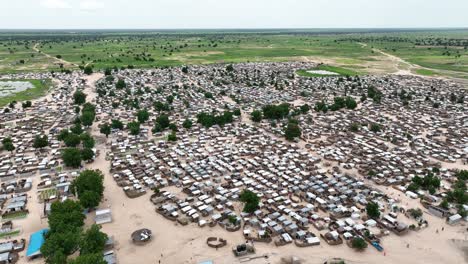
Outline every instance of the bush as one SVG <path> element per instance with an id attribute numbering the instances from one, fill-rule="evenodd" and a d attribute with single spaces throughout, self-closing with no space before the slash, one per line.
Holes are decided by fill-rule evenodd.
<path id="1" fill-rule="evenodd" d="M 354 237 L 352 240 L 352 247 L 359 250 L 363 250 L 363 249 L 367 248 L 367 244 L 365 240 L 363 238 L 359 237 Z"/>
<path id="2" fill-rule="evenodd" d="M 84 74 L 89 75 L 91 75 L 93 73 L 93 69 L 92 67 L 88 65 L 88 67 L 87 65 L 84 69 Z"/>

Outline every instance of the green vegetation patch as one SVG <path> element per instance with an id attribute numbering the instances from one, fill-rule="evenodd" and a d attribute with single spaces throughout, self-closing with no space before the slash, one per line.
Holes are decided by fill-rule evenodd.
<path id="1" fill-rule="evenodd" d="M 4 97 L 0 97 L 0 108 L 8 104 L 13 101 L 17 101 L 17 102 L 35 99 L 46 95 L 49 89 L 52 85 L 50 80 L 25 79 L 19 79 L 17 80 L 0 80 L 0 88 L 2 82 L 11 81 L 30 82 L 34 87 L 21 92 L 13 93 Z"/>
<path id="2" fill-rule="evenodd" d="M 2 217 L 2 221 L 10 220 L 14 219 L 18 219 L 25 218 L 28 214 L 28 212 L 23 211 L 19 211 L 21 212 L 11 213 Z"/>
<path id="3" fill-rule="evenodd" d="M 15 236 L 20 234 L 20 230 L 14 230 L 12 231 L 0 234 L 0 238 Z"/>
<path id="4" fill-rule="evenodd" d="M 416 72 L 417 74 L 427 76 L 433 76 L 437 75 L 437 73 L 433 71 L 426 69 L 417 69 Z"/>
<path id="5" fill-rule="evenodd" d="M 312 69 L 308 69 L 298 70 L 296 73 L 301 76 L 308 77 L 324 77 L 343 76 L 352 76 L 359 75 L 359 73 L 355 71 L 347 69 L 340 67 L 325 65 L 321 65 Z M 323 71 L 323 73 L 315 73 L 310 71 Z M 330 71 L 330 74 L 325 73 Z"/>

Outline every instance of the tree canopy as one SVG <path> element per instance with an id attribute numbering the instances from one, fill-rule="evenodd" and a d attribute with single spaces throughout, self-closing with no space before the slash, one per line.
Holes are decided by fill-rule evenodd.
<path id="1" fill-rule="evenodd" d="M 138 122 L 143 123 L 144 123 L 149 120 L 149 116 L 150 116 L 148 111 L 146 110 L 148 109 L 142 109 L 137 112 L 137 116 Z"/>
<path id="2" fill-rule="evenodd" d="M 81 164 L 82 158 L 80 150 L 76 148 L 67 148 L 62 151 L 62 158 L 64 162 L 64 163 L 67 167 L 78 168 Z"/>
<path id="3" fill-rule="evenodd" d="M 86 101 L 86 99 L 87 95 L 81 91 L 76 91 L 73 95 L 74 100 L 74 104 L 81 105 L 85 103 Z"/>
<path id="4" fill-rule="evenodd" d="M 103 124 L 100 128 L 100 133 L 105 135 L 107 139 L 107 137 L 111 134 L 111 127 L 110 125 L 106 123 L 107 124 Z"/>
<path id="5" fill-rule="evenodd" d="M 48 137 L 45 135 L 41 136 L 37 135 L 39 136 L 36 136 L 33 143 L 33 147 L 37 149 L 38 148 L 42 148 L 47 147 L 49 143 L 48 141 Z"/>
<path id="6" fill-rule="evenodd" d="M 293 122 L 289 122 L 285 130 L 285 136 L 287 140 L 291 141 L 298 137 L 300 137 L 302 133 L 301 134 L 301 130 L 297 123 Z"/>
<path id="7" fill-rule="evenodd" d="M 101 171 L 97 170 L 86 170 L 81 172 L 79 176 L 73 181 L 72 185 L 72 189 L 77 193 L 81 203 L 83 207 L 88 208 L 93 208 L 98 206 L 103 196 L 104 187 L 103 182 L 104 177 Z"/>
<path id="8" fill-rule="evenodd" d="M 373 202 L 371 202 L 367 204 L 366 209 L 367 214 L 369 218 L 379 218 L 380 216 L 380 212 L 378 204 Z"/>
<path id="9" fill-rule="evenodd" d="M 256 211 L 259 207 L 260 198 L 254 193 L 252 191 L 248 190 L 243 190 L 240 195 L 240 201 L 243 202 L 244 202 L 244 207 L 243 211 L 247 213 L 252 213 Z"/>
<path id="10" fill-rule="evenodd" d="M 140 132 L 140 123 L 138 122 L 131 122 L 127 124 L 127 128 L 129 129 L 131 135 L 138 135 Z"/>

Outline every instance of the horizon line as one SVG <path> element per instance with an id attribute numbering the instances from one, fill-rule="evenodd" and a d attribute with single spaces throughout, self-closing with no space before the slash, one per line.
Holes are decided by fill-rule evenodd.
<path id="1" fill-rule="evenodd" d="M 442 29 L 468 29 L 468 26 L 452 27 L 454 26 L 438 26 L 436 27 L 315 27 L 317 28 L 311 27 L 257 27 L 247 28 L 241 27 L 237 28 L 235 27 L 215 28 L 217 27 L 210 28 L 206 28 L 202 27 L 198 28 L 140 28 L 0 28 L 0 31 L 5 30 L 5 31 L 26 30 L 151 30 L 155 31 L 162 30 L 166 31 L 167 30 L 337 30 L 364 29 L 368 30 L 377 29 L 412 29 L 416 30 L 435 29 L 439 30 Z"/>

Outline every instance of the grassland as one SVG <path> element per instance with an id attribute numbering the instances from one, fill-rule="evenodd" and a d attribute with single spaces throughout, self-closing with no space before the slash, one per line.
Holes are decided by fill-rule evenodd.
<path id="1" fill-rule="evenodd" d="M 312 69 L 305 69 L 297 71 L 297 74 L 301 76 L 308 77 L 318 77 L 335 76 L 337 75 L 332 74 L 329 75 L 325 74 L 318 74 L 310 72 L 312 70 L 319 70 L 326 71 L 338 74 L 342 76 L 351 76 L 360 75 L 360 73 L 349 69 L 345 69 L 345 68 L 326 65 L 321 65 L 317 67 Z"/>
<path id="2" fill-rule="evenodd" d="M 49 80 L 26 79 L 20 79 L 22 80 L 13 80 L 16 81 L 25 81 L 29 82 L 33 84 L 34 88 L 33 88 L 20 92 L 9 95 L 8 96 L 0 97 L 0 107 L 4 106 L 8 104 L 13 101 L 17 101 L 18 102 L 30 100 L 46 95 L 49 90 L 51 86 L 51 81 Z M 3 81 L 1 80 L 0 80 L 1 83 Z"/>
<path id="3" fill-rule="evenodd" d="M 96 69 L 129 67 L 144 68 L 198 64 L 279 61 L 310 61 L 321 62 L 338 67 L 353 69 L 360 73 L 387 73 L 399 71 L 400 67 L 386 55 L 375 51 L 378 49 L 415 65 L 413 72 L 417 74 L 468 77 L 468 30 L 437 31 L 393 32 L 375 33 L 370 30 L 358 32 L 347 30 L 338 32 L 289 30 L 263 31 L 205 31 L 143 32 L 76 32 L 72 34 L 67 32 L 30 33 L 0 33 L 0 73 L 6 73 L 22 71 L 36 71 L 70 69 L 91 65 Z"/>

